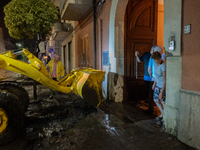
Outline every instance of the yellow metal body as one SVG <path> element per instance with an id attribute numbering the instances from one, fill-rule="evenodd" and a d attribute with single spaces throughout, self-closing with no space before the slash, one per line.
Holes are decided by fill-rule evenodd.
<path id="1" fill-rule="evenodd" d="M 65 93 L 68 93 L 72 91 L 76 94 L 80 95 L 83 99 L 82 93 L 82 89 L 86 81 L 88 81 L 90 88 L 93 88 L 98 94 L 99 102 L 98 107 L 102 101 L 102 97 L 100 96 L 101 86 L 102 81 L 105 75 L 105 71 L 97 70 L 89 68 L 77 68 L 72 70 L 71 73 L 66 76 L 58 82 L 54 81 L 49 74 L 46 68 L 41 61 L 26 49 L 23 49 L 22 52 L 24 54 L 28 57 L 29 62 L 27 62 L 21 61 L 16 59 L 16 55 L 11 51 L 6 52 L 8 53 L 0 54 L 0 68 L 12 71 L 12 72 L 16 72 L 27 76 L 33 79 L 51 89 Z"/>
<path id="2" fill-rule="evenodd" d="M 4 132 L 8 124 L 8 118 L 4 110 L 0 108 L 0 134 Z"/>

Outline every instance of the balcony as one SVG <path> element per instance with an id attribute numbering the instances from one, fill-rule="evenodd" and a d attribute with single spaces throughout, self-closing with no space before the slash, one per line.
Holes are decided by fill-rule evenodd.
<path id="1" fill-rule="evenodd" d="M 54 25 L 54 32 L 52 34 L 52 39 L 58 41 L 62 41 L 68 36 L 72 33 L 73 29 L 73 28 L 70 23 L 66 23 L 56 22 Z"/>
<path id="2" fill-rule="evenodd" d="M 87 11 L 91 8 L 92 8 L 92 0 L 64 0 L 66 1 L 61 1 L 60 3 L 61 15 L 61 19 L 64 20 L 79 21 Z"/>

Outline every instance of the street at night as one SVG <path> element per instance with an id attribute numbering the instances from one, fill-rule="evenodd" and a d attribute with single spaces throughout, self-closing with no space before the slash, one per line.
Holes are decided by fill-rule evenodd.
<path id="1" fill-rule="evenodd" d="M 0 150 L 172 150 L 193 150 L 200 149 L 200 121 L 199 117 L 200 99 L 199 58 L 200 37 L 199 16 L 200 0 L 186 0 L 3 0 L 0 4 Z"/>

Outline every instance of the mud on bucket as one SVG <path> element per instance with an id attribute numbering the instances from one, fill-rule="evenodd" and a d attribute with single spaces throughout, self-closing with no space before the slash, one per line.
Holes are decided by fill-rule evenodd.
<path id="1" fill-rule="evenodd" d="M 100 105 L 103 100 L 102 91 L 102 82 L 105 75 L 105 72 L 103 71 L 84 71 L 83 73 L 82 71 L 82 76 L 77 85 L 77 89 L 78 95 L 79 95 L 87 102 L 91 105 L 97 107 Z"/>

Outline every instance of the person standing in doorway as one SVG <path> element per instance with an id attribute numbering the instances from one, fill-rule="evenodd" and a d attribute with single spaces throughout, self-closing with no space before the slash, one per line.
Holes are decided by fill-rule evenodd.
<path id="1" fill-rule="evenodd" d="M 155 77 L 154 68 L 155 61 L 150 57 L 148 65 L 148 72 L 151 77 L 151 81 L 155 82 L 153 81 L 155 81 Z M 157 46 L 157 44 L 154 48 L 154 49 L 151 50 L 151 54 L 154 52 L 159 52 L 161 55 L 161 59 L 165 61 L 166 60 L 165 56 L 166 58 L 165 54 L 162 53 L 162 51 L 163 51 L 161 46 Z"/>
<path id="2" fill-rule="evenodd" d="M 136 58 L 138 63 L 144 62 L 144 77 L 145 85 L 147 89 L 149 94 L 148 99 L 148 109 L 144 111 L 150 114 L 153 112 L 153 108 L 154 104 L 153 99 L 153 93 L 152 86 L 154 82 L 152 80 L 151 82 L 151 77 L 148 72 L 148 68 L 149 60 L 151 56 L 151 52 L 154 50 L 157 45 L 156 45 L 152 47 L 150 52 L 147 52 L 143 53 L 141 57 L 139 57 L 139 53 L 137 50 L 135 53 Z"/>
<path id="3" fill-rule="evenodd" d="M 156 117 L 157 123 L 158 124 L 162 124 L 163 120 L 163 116 L 165 101 L 166 82 L 166 66 L 165 61 L 161 59 L 161 54 L 158 52 L 153 52 L 152 56 L 150 57 L 155 60 L 154 67 L 155 79 L 154 83 L 152 87 L 153 90 L 154 88 L 154 100 L 156 104 L 160 110 L 161 114 L 160 116 Z"/>
<path id="4" fill-rule="evenodd" d="M 48 69 L 53 80 L 57 81 L 61 80 L 64 76 L 65 72 L 64 66 L 63 66 L 61 61 L 60 60 L 60 56 L 59 54 L 55 54 L 53 59 L 49 61 L 49 62 L 46 67 Z M 48 98 L 52 99 L 54 94 L 54 92 L 51 88 L 50 91 L 50 97 Z"/>

